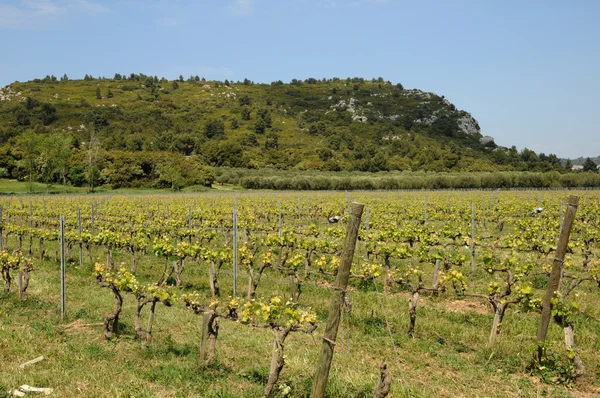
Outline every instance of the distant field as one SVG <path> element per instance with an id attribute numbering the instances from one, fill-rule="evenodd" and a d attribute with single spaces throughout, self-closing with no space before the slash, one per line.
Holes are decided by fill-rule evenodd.
<path id="1" fill-rule="evenodd" d="M 13 281 L 10 292 L 0 292 L 0 394 L 24 384 L 55 388 L 54 397 L 260 397 L 268 380 L 275 327 L 317 325 L 314 333 L 291 332 L 283 346 L 286 361 L 272 396 L 308 397 L 332 297 L 334 279 L 348 221 L 348 207 L 351 200 L 364 203 L 369 213 L 364 212 L 348 290 L 350 306 L 344 307 L 327 391 L 329 397 L 371 397 L 378 379 L 381 360 L 386 362 L 392 376 L 391 397 L 591 397 L 600 392 L 600 327 L 599 288 L 600 201 L 596 191 L 440 192 L 216 192 L 136 195 L 69 195 L 1 197 L 4 247 L 18 248 L 34 262 L 26 301 L 17 298 L 17 270 L 12 269 Z M 540 316 L 538 302 L 544 293 L 568 193 L 581 196 L 560 291 L 565 293 L 574 279 L 583 281 L 565 299 L 556 304 L 575 333 L 575 352 L 564 345 L 563 327 L 552 322 L 549 332 L 548 360 L 533 371 L 529 368 Z M 214 360 L 208 365 L 199 362 L 203 317 L 185 308 L 192 298 L 207 311 L 220 313 Z M 66 217 L 67 269 L 67 318 L 61 321 L 57 234 L 59 215 Z M 141 311 L 141 328 L 137 333 L 134 318 L 140 297 L 151 297 L 149 291 L 158 292 L 151 342 L 145 349 L 135 335 L 146 330 L 150 303 Z M 112 290 L 98 285 L 97 276 L 120 291 L 125 302 L 114 334 L 105 340 L 103 322 L 116 306 Z M 238 262 L 237 299 L 233 304 L 233 210 L 237 215 Z M 488 343 L 495 313 L 490 300 L 500 305 L 511 300 L 493 344 Z M 413 300 L 419 292 L 413 336 L 409 336 L 409 300 Z M 0 180 L 0 192 L 20 192 L 24 183 Z M 584 376 L 575 379 L 573 353 L 580 357 L 587 370 Z M 46 360 L 21 370 L 17 366 L 42 354 Z M 78 233 L 78 207 L 82 215 L 82 234 Z M 238 320 L 223 315 L 235 307 Z M 217 281 L 221 292 L 217 297 L 210 281 Z M 328 216 L 341 216 L 338 223 L 328 223 Z M 471 247 L 475 249 L 475 268 L 472 272 Z M 78 264 L 81 243 L 84 264 Z M 131 274 L 134 258 L 139 264 Z"/>
<path id="2" fill-rule="evenodd" d="M 4 179 L 0 179 L 0 194 L 44 194 L 87 193 L 87 187 L 75 187 L 69 186 L 65 187 L 57 184 L 50 185 L 35 182 L 32 184 L 25 182 L 14 180 Z M 100 194 L 109 192 L 114 193 L 163 193 L 170 191 L 166 189 L 132 188 L 124 188 L 112 190 L 101 187 L 96 187 L 95 192 Z M 229 184 L 214 184 L 212 190 L 222 190 L 226 191 L 240 189 L 239 187 Z M 209 191 L 212 189 L 202 186 L 193 186 L 182 189 L 182 192 L 200 192 Z"/>

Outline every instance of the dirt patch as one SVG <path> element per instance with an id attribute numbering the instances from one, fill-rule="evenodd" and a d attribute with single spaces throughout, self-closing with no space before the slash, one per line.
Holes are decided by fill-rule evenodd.
<path id="1" fill-rule="evenodd" d="M 83 323 L 81 319 L 78 319 L 73 322 L 69 324 L 64 326 L 64 331 L 67 333 L 84 332 L 88 332 L 92 331 L 92 327 L 104 326 L 103 325 L 103 323 L 97 323 L 87 324 Z"/>
<path id="2" fill-rule="evenodd" d="M 444 307 L 447 311 L 456 313 L 475 312 L 479 314 L 489 314 L 492 310 L 490 305 L 485 303 L 463 300 L 457 300 L 445 303 L 444 302 Z"/>

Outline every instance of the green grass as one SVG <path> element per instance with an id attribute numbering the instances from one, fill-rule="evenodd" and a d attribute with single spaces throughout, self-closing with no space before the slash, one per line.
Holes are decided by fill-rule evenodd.
<path id="1" fill-rule="evenodd" d="M 47 260 L 32 274 L 30 298 L 22 303 L 11 293 L 0 294 L 0 386 L 13 388 L 23 384 L 55 388 L 57 396 L 101 397 L 106 396 L 169 397 L 205 396 L 210 397 L 244 397 L 260 395 L 267 377 L 271 345 L 271 332 L 225 321 L 221 322 L 216 363 L 206 368 L 198 364 L 201 319 L 179 305 L 169 308 L 158 306 L 153 343 L 145 352 L 133 338 L 133 296 L 126 295 L 120 337 L 111 341 L 104 341 L 99 324 L 112 307 L 113 300 L 109 291 L 95 285 L 91 265 L 69 265 L 67 276 L 67 319 L 61 323 L 59 312 L 59 278 L 56 262 Z M 405 334 L 408 318 L 407 301 L 404 295 L 382 297 L 378 292 L 354 290 L 350 293 L 353 304 L 352 314 L 344 314 L 327 393 L 332 397 L 370 397 L 376 381 L 378 366 L 382 360 L 388 362 L 394 381 L 391 397 L 403 397 L 407 387 L 412 397 L 521 397 L 558 396 L 542 393 L 554 390 L 528 375 L 525 368 L 530 359 L 529 349 L 537 326 L 537 315 L 511 312 L 507 315 L 499 343 L 492 349 L 485 348 L 493 314 L 484 312 L 451 310 L 452 298 L 423 298 L 420 305 L 415 338 L 411 339 Z M 318 311 L 320 327 L 313 337 L 298 333 L 291 336 L 286 345 L 286 363 L 281 382 L 291 387 L 293 397 L 308 396 L 319 349 L 319 341 L 331 294 L 330 290 L 308 285 L 301 300 Z M 585 363 L 598 363 L 598 344 L 595 334 L 600 324 L 594 317 L 583 320 L 587 326 L 578 330 L 577 338 Z M 189 263 L 183 279 L 194 289 L 207 292 L 204 265 Z M 261 284 L 259 294 L 263 297 L 275 292 L 286 293 L 287 284 L 276 273 L 269 273 Z M 142 260 L 141 277 L 156 277 L 156 259 L 149 257 Z M 17 365 L 43 354 L 47 360 L 22 370 Z M 222 292 L 231 292 L 231 275 L 225 271 L 221 277 Z M 562 332 L 555 325 L 551 329 L 551 338 L 560 342 Z M 386 326 L 388 320 L 392 331 L 393 344 Z M 244 287 L 246 282 L 242 276 L 238 286 Z M 595 382 L 593 373 L 585 384 Z"/>

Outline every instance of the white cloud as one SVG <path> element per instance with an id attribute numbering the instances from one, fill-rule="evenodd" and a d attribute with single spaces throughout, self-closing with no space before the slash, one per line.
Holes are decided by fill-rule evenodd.
<path id="1" fill-rule="evenodd" d="M 230 4 L 229 8 L 234 14 L 241 15 L 252 15 L 254 10 L 254 0 L 235 0 Z"/>
<path id="2" fill-rule="evenodd" d="M 17 4 L 13 5 L 0 4 L 0 28 L 19 28 L 23 29 L 32 28 L 42 28 L 59 17 L 71 13 L 82 13 L 95 14 L 110 11 L 107 7 L 89 0 L 20 0 Z"/>
<path id="3" fill-rule="evenodd" d="M 336 7 L 336 0 L 320 0 L 321 5 L 326 6 L 324 7 L 332 8 Z"/>

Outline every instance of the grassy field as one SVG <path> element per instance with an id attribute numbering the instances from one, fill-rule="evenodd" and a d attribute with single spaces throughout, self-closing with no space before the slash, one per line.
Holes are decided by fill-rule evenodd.
<path id="1" fill-rule="evenodd" d="M 74 260 L 67 267 L 67 319 L 60 319 L 60 285 L 55 243 L 47 243 L 50 260 L 36 263 L 31 278 L 28 300 L 20 302 L 14 292 L 0 294 L 0 394 L 23 384 L 55 388 L 55 397 L 260 397 L 268 376 L 273 334 L 267 329 L 259 329 L 226 320 L 221 320 L 214 364 L 207 366 L 199 364 L 200 327 L 203 320 L 178 303 L 168 309 L 159 303 L 151 346 L 144 350 L 133 337 L 134 297 L 126 295 L 119 338 L 108 341 L 103 338 L 101 322 L 115 304 L 110 291 L 95 284 L 93 265 L 86 261 L 82 267 Z M 385 359 L 393 378 L 391 397 L 591 397 L 599 393 L 600 355 L 600 310 L 597 305 L 598 289 L 590 285 L 579 291 L 580 311 L 574 317 L 577 345 L 588 372 L 577 384 L 562 387 L 546 383 L 527 371 L 540 315 L 513 309 L 506 314 L 498 341 L 491 349 L 487 344 L 493 313 L 484 300 L 453 295 L 449 292 L 438 297 L 422 296 L 418 309 L 417 328 L 413 337 L 408 337 L 408 292 L 397 287 L 390 295 L 383 295 L 381 280 L 368 283 L 353 283 L 349 293 L 353 310 L 343 315 L 327 392 L 329 397 L 370 397 L 377 381 L 379 364 Z M 297 397 L 309 396 L 332 291 L 324 281 L 306 280 L 301 298 L 302 304 L 316 311 L 318 328 L 313 336 L 295 332 L 285 343 L 286 365 L 283 370 L 277 395 Z M 210 294 L 207 278 L 208 266 L 202 262 L 190 262 L 185 270 L 183 290 Z M 289 292 L 289 281 L 274 271 L 265 274 L 258 293 L 262 297 Z M 160 276 L 162 260 L 150 255 L 142 257 L 137 277 L 142 281 L 154 281 Z M 231 268 L 224 268 L 218 281 L 225 297 L 233 292 Z M 469 278 L 470 288 L 484 290 L 489 278 L 481 268 Z M 552 324 L 548 338 L 560 347 L 563 338 L 561 328 Z M 115 262 L 129 267 L 130 255 L 115 251 Z M 42 354 L 44 361 L 21 370 L 18 365 Z M 245 273 L 241 271 L 238 287 L 243 293 L 248 281 Z M 105 262 L 106 249 L 96 248 L 93 256 Z M 359 194 L 368 201 L 378 201 L 377 194 Z M 355 258 L 363 258 L 366 250 L 360 243 Z M 543 292 L 544 280 L 539 276 L 536 292 Z M 293 204 L 296 197 L 279 197 Z M 16 241 L 12 236 L 7 243 L 14 248 Z M 490 221 L 488 231 L 496 234 Z M 336 200 L 345 201 L 342 193 Z M 325 199 L 316 195 L 314 201 Z M 440 204 L 448 199 L 439 197 Z"/>

